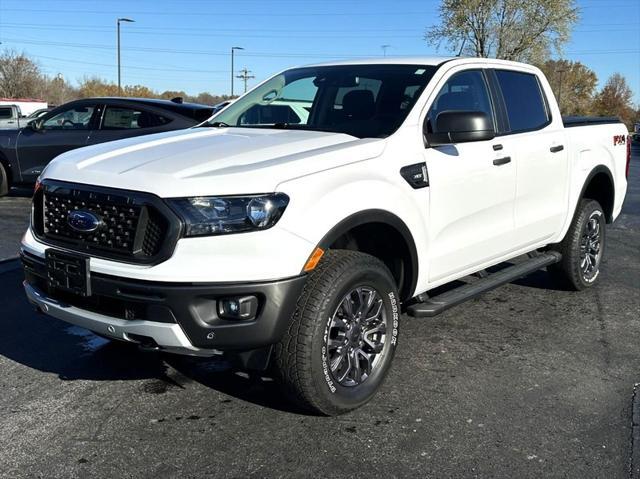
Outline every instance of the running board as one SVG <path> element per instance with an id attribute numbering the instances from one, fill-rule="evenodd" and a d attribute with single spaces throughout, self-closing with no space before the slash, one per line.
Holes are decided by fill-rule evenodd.
<path id="1" fill-rule="evenodd" d="M 431 298 L 426 301 L 408 306 L 406 311 L 408 315 L 416 317 L 433 317 L 450 308 L 500 286 L 526 276 L 535 271 L 560 261 L 562 257 L 558 252 L 550 251 L 532 257 L 525 261 L 494 273 L 490 273 L 485 277 L 473 283 L 464 285 Z"/>

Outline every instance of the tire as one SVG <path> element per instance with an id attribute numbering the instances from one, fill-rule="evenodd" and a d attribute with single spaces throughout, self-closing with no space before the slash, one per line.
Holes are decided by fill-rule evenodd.
<path id="1" fill-rule="evenodd" d="M 337 415 L 356 409 L 371 399 L 383 383 L 392 362 L 398 337 L 399 297 L 395 281 L 386 266 L 376 258 L 359 252 L 343 250 L 328 250 L 314 271 L 309 276 L 285 335 L 276 346 L 274 360 L 277 376 L 291 399 L 305 410 L 318 414 Z M 354 363 L 360 367 L 351 367 Z"/>
<path id="2" fill-rule="evenodd" d="M 7 195 L 9 192 L 10 187 L 9 186 L 8 176 L 5 168 L 3 164 L 1 162 L 0 164 L 0 197 Z"/>
<path id="3" fill-rule="evenodd" d="M 571 289 L 579 291 L 590 287 L 597 283 L 600 275 L 600 268 L 606 245 L 606 223 L 603 209 L 597 201 L 589 199 L 582 199 L 579 204 L 570 227 L 563 241 L 550 248 L 561 253 L 563 258 L 560 262 L 548 267 L 549 274 L 557 281 Z"/>

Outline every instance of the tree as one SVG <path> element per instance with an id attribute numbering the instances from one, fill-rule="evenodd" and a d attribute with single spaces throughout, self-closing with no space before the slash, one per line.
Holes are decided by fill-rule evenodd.
<path id="1" fill-rule="evenodd" d="M 67 83 L 62 75 L 60 74 L 52 78 L 44 76 L 41 79 L 38 97 L 46 100 L 49 106 L 58 106 L 74 99 L 78 97 L 78 92 L 68 83 Z"/>
<path id="2" fill-rule="evenodd" d="M 108 96 L 120 96 L 117 84 L 107 82 L 97 77 L 85 77 L 79 82 L 78 95 L 81 98 Z"/>
<path id="3" fill-rule="evenodd" d="M 39 88 L 41 84 L 42 75 L 37 64 L 23 54 L 18 54 L 13 51 L 4 51 L 0 57 L 0 96 L 10 98 L 28 98 L 38 96 Z"/>
<path id="4" fill-rule="evenodd" d="M 128 85 L 123 88 L 123 96 L 141 98 L 156 98 L 159 96 L 156 92 L 145 86 L 141 85 Z"/>
<path id="5" fill-rule="evenodd" d="M 549 57 L 552 50 L 560 51 L 562 46 L 568 41 L 571 29 L 578 19 L 578 11 L 574 0 L 443 0 L 440 9 L 440 23 L 428 29 L 424 37 L 428 42 L 439 47 L 443 42 L 453 51 L 479 57 L 494 57 L 508 60 L 541 63 Z"/>
<path id="6" fill-rule="evenodd" d="M 628 128 L 632 128 L 635 115 L 634 107 L 632 102 L 633 94 L 624 77 L 619 73 L 614 73 L 607 81 L 605 85 L 600 92 L 596 95 L 593 105 L 594 111 L 597 115 L 604 116 L 617 116 L 626 124 Z"/>
<path id="7" fill-rule="evenodd" d="M 548 60 L 540 67 L 546 76 L 559 103 L 560 109 L 563 115 L 574 115 L 578 116 L 591 114 L 592 107 L 598 79 L 595 73 L 583 64 L 579 62 L 574 62 L 566 60 Z"/>

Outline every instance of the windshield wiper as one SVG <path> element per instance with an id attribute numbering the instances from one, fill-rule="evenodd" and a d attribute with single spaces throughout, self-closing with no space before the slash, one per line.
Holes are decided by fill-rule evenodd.
<path id="1" fill-rule="evenodd" d="M 202 126 L 208 127 L 221 128 L 227 127 L 229 127 L 231 126 L 223 122 L 217 121 L 212 123 L 207 123 Z"/>

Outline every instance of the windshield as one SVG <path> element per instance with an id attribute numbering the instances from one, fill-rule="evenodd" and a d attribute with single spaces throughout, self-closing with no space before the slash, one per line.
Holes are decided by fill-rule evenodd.
<path id="1" fill-rule="evenodd" d="M 202 126 L 260 128 L 279 128 L 339 132 L 362 138 L 383 138 L 393 133 L 402 123 L 436 70 L 436 66 L 379 64 L 375 65 L 347 65 L 299 68 L 286 71 L 272 78 L 247 94 L 210 119 Z"/>

